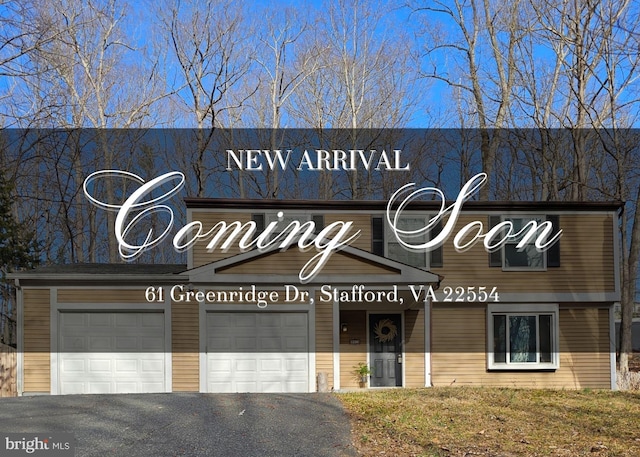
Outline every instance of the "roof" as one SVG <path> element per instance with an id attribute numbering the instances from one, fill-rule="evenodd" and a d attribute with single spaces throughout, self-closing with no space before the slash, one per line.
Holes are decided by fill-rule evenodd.
<path id="1" fill-rule="evenodd" d="M 63 275 L 74 274 L 99 275 L 109 274 L 112 275 L 150 275 L 173 274 L 184 272 L 188 267 L 184 264 L 145 264 L 123 263 L 76 263 L 74 264 L 48 265 L 38 267 L 34 269 L 12 273 L 13 276 L 18 275 L 21 277 L 25 277 L 42 274 L 59 274 Z"/>
<path id="2" fill-rule="evenodd" d="M 188 197 L 184 199 L 187 208 L 208 209 L 234 209 L 238 210 L 257 209 L 276 209 L 321 210 L 358 210 L 385 211 L 389 201 L 381 200 L 294 200 L 260 199 L 201 198 Z M 461 210 L 477 211 L 619 211 L 624 205 L 623 201 L 586 201 L 580 202 L 570 201 L 466 201 Z M 406 208 L 410 210 L 439 211 L 441 207 L 441 201 L 435 200 L 433 201 L 413 201 Z"/>
<path id="3" fill-rule="evenodd" d="M 15 280 L 17 284 L 35 283 L 45 285 L 64 285 L 68 283 L 79 283 L 91 284 L 95 283 L 132 284 L 145 284 L 151 282 L 171 282 L 185 279 L 179 274 L 187 270 L 187 266 L 183 264 L 144 264 L 122 263 L 76 263 L 74 264 L 48 265 L 38 267 L 34 269 L 14 272 L 7 274 L 7 278 Z"/>

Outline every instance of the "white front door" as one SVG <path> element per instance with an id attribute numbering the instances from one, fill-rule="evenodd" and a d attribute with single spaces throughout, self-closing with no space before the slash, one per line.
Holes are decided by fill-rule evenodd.
<path id="1" fill-rule="evenodd" d="M 308 320 L 307 313 L 268 312 L 207 312 L 206 324 L 206 391 L 212 392 L 309 392 Z"/>

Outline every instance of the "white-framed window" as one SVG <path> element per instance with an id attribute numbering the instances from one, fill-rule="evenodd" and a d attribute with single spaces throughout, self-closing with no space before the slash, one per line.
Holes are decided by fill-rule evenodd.
<path id="1" fill-rule="evenodd" d="M 553 370 L 559 368 L 559 335 L 558 304 L 550 304 L 524 305 L 520 304 L 509 305 L 502 304 L 488 305 L 487 314 L 488 346 L 488 369 L 493 370 Z"/>
<path id="2" fill-rule="evenodd" d="M 546 251 L 540 251 L 534 246 L 535 238 L 532 238 L 527 245 L 520 249 L 516 249 L 516 245 L 524 238 L 525 231 L 519 236 L 508 240 L 502 248 L 503 253 L 502 258 L 503 265 L 502 266 L 504 270 L 524 270 L 543 271 L 547 269 L 547 258 Z M 502 221 L 510 221 L 513 225 L 513 233 L 518 233 L 530 222 L 534 221 L 539 225 L 546 221 L 545 216 L 537 215 L 535 216 L 512 216 L 504 217 Z"/>
<path id="3" fill-rule="evenodd" d="M 428 268 L 428 257 L 425 249 L 417 250 L 410 249 L 402 245 L 397 239 L 392 230 L 386 228 L 385 233 L 386 256 L 390 259 L 422 269 Z M 424 215 L 402 215 L 397 222 L 397 228 L 404 230 L 417 230 L 425 227 L 428 223 L 428 217 Z M 428 234 L 423 233 L 409 237 L 403 237 L 403 241 L 408 242 L 413 245 L 422 244 L 428 241 Z"/>
<path id="4" fill-rule="evenodd" d="M 284 231 L 288 226 L 295 221 L 298 221 L 303 226 L 306 222 L 313 221 L 315 225 L 314 233 L 319 233 L 324 227 L 324 215 L 306 212 L 296 212 L 272 211 L 265 213 L 260 213 L 252 215 L 252 219 L 257 222 L 258 216 L 262 216 L 263 220 L 263 227 L 257 226 L 258 232 L 260 232 L 272 222 L 278 222 L 277 228 L 269 239 L 271 240 L 278 236 L 283 232 L 288 234 L 290 230 Z M 279 236 L 281 241 L 287 236 L 286 235 Z"/>
<path id="5" fill-rule="evenodd" d="M 399 243 L 389 226 L 384 215 L 373 215 L 371 219 L 371 253 L 419 268 L 424 269 L 443 267 L 443 256 L 442 245 L 430 251 L 424 249 L 416 250 L 411 250 Z M 424 214 L 405 214 L 398 219 L 398 228 L 405 230 L 417 230 L 427 226 L 431 216 Z M 430 236 L 434 236 L 442 230 L 442 224 L 440 220 L 429 232 L 410 237 L 406 236 L 402 239 L 413 245 L 418 245 L 428 241 Z"/>

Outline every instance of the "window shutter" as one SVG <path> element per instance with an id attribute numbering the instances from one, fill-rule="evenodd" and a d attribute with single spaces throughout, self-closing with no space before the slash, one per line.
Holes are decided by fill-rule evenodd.
<path id="1" fill-rule="evenodd" d="M 256 225 L 256 232 L 260 232 L 264 231 L 265 225 L 265 215 L 260 213 L 256 213 L 258 214 L 252 214 L 252 220 Z"/>
<path id="2" fill-rule="evenodd" d="M 439 247 L 431 251 L 430 252 L 430 267 L 443 267 L 443 247 L 441 244 Z M 440 220 L 431 232 L 431 240 L 438 234 L 442 231 L 442 221 Z"/>
<path id="3" fill-rule="evenodd" d="M 315 229 L 314 233 L 317 234 L 324 229 L 325 225 L 324 224 L 324 215 L 320 214 L 314 214 L 316 215 L 312 215 L 312 221 L 313 221 L 315 225 Z"/>
<path id="4" fill-rule="evenodd" d="M 502 267 L 502 248 L 489 253 L 489 267 Z M 489 216 L 489 225 L 490 229 L 494 227 L 499 224 L 501 220 L 500 216 L 495 216 L 491 215 L 493 216 Z"/>
<path id="5" fill-rule="evenodd" d="M 547 251 L 547 267 L 560 267 L 560 240 L 558 239 Z M 560 228 L 559 219 L 559 215 L 547 215 L 546 220 L 551 222 L 553 229 L 552 236 L 556 234 Z"/>
<path id="6" fill-rule="evenodd" d="M 384 256 L 384 226 L 382 217 L 372 217 L 372 253 L 380 256 Z"/>
<path id="7" fill-rule="evenodd" d="M 255 240 L 259 235 L 259 234 L 263 232 L 265 227 L 265 215 L 261 213 L 256 213 L 251 216 L 253 222 L 255 223 L 256 227 L 256 232 L 255 230 L 253 239 Z"/>

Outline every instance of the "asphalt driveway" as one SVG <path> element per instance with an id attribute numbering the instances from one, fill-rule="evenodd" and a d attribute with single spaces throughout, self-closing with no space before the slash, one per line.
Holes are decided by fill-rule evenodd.
<path id="1" fill-rule="evenodd" d="M 6 433 L 48 433 L 63 432 L 72 433 L 77 441 L 76 457 L 102 456 L 144 457 L 151 456 L 332 456 L 353 456 L 358 455 L 350 443 L 350 428 L 348 419 L 337 398 L 331 394 L 174 394 L 45 396 L 0 399 L 0 431 Z"/>

